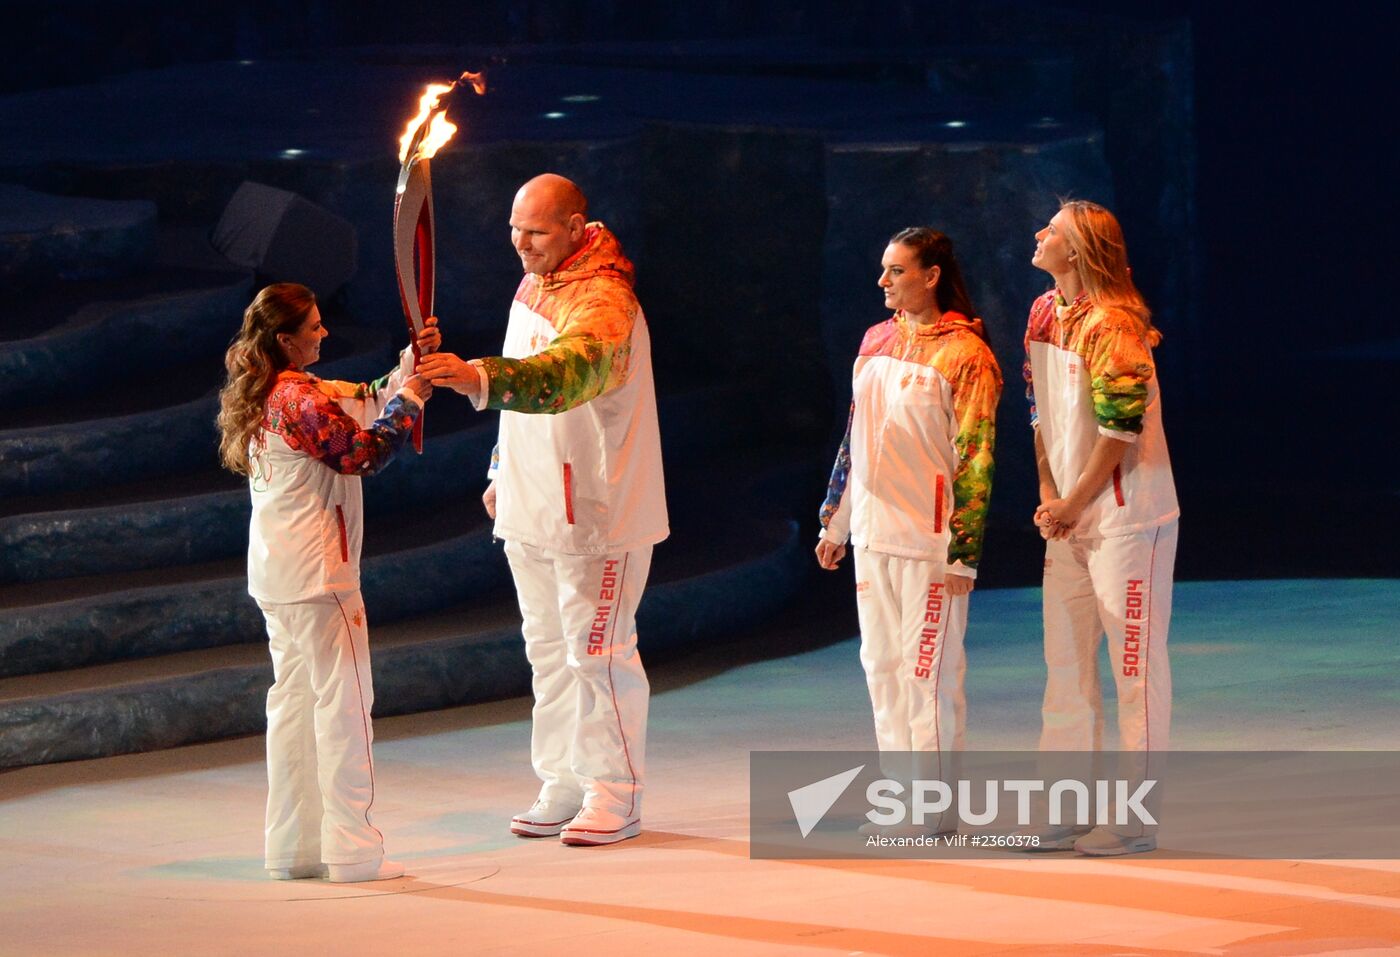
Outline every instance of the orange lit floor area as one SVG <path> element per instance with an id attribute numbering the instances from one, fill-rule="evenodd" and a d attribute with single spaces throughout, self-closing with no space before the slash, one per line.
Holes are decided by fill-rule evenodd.
<path id="1" fill-rule="evenodd" d="M 168 751 L 11 771 L 0 775 L 0 955 L 482 955 L 1071 954 L 1366 955 L 1400 951 L 1400 860 L 1233 860 L 1159 852 L 1125 858 L 1091 859 L 1063 853 L 950 861 L 795 861 L 750 859 L 748 839 L 749 750 L 867 749 L 871 744 L 870 714 L 854 636 L 802 646 L 800 609 L 765 649 L 753 639 L 655 666 L 643 835 L 610 848 L 576 848 L 510 836 L 507 820 L 530 805 L 536 786 L 529 764 L 529 701 L 519 699 L 378 721 L 376 822 L 408 876 L 373 885 L 270 881 L 262 871 L 261 830 L 265 783 L 260 736 Z M 1209 750 L 1396 750 L 1400 718 L 1393 628 L 1400 615 L 1400 582 L 1376 581 L 1180 583 L 1171 646 L 1176 693 L 1173 747 Z M 1036 589 L 977 592 L 968 639 L 969 748 L 1031 749 L 1037 735 L 1040 682 Z M 1261 815 L 1290 815 L 1305 829 L 1311 817 L 1350 809 L 1260 808 Z"/>

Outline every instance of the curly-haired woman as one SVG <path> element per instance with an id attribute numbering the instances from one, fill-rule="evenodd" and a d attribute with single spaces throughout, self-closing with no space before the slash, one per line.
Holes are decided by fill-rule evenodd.
<path id="1" fill-rule="evenodd" d="M 220 457 L 226 468 L 249 477 L 252 505 L 248 560 L 249 591 L 265 616 L 276 679 L 267 697 L 267 754 L 269 785 L 266 825 L 265 867 L 277 879 L 329 876 L 334 883 L 379 880 L 403 875 L 404 866 L 384 859 L 383 837 L 369 817 L 375 789 L 370 711 L 373 702 L 365 611 L 358 583 L 363 514 L 360 478 L 387 465 L 403 445 L 432 390 L 428 381 L 410 373 L 409 350 L 392 374 L 369 385 L 322 380 L 304 370 L 319 358 L 321 341 L 328 335 L 312 292 L 303 286 L 283 282 L 263 288 L 245 312 L 242 327 L 226 353 L 227 380 L 220 394 Z M 419 339 L 420 351 L 435 351 L 441 338 L 433 320 Z"/>

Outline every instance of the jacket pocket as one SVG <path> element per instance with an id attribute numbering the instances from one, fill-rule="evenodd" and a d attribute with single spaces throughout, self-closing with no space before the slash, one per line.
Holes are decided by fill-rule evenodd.
<path id="1" fill-rule="evenodd" d="M 564 463 L 562 467 L 562 475 L 566 520 L 569 525 L 575 525 L 575 518 L 573 504 L 573 476 L 571 463 Z"/>
<path id="2" fill-rule="evenodd" d="M 945 477 L 940 473 L 936 478 L 934 512 L 934 533 L 942 533 L 943 529 L 945 486 Z"/>
<path id="3" fill-rule="evenodd" d="M 339 540 L 340 556 L 342 562 L 348 562 L 349 558 L 348 547 L 348 534 L 342 505 L 336 504 L 335 509 Z"/>
<path id="4" fill-rule="evenodd" d="M 1121 466 L 1115 466 L 1112 474 L 1112 478 L 1114 493 L 1116 504 L 1120 508 L 1125 506 L 1125 498 L 1122 485 L 1122 481 Z"/>

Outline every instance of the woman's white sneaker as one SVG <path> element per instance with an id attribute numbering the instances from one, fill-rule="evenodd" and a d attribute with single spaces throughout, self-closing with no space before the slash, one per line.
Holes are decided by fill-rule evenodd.
<path id="1" fill-rule="evenodd" d="M 1088 826 L 1065 825 L 1031 824 L 1016 829 L 1009 835 L 1017 840 L 1010 849 L 1030 852 L 1071 850 L 1075 848 L 1076 842 L 1086 837 L 1092 832 Z"/>
<path id="2" fill-rule="evenodd" d="M 277 880 L 290 880 L 324 878 L 328 876 L 328 870 L 327 865 L 319 863 L 286 868 L 267 868 L 268 873 L 271 878 Z"/>
<path id="3" fill-rule="evenodd" d="M 1098 826 L 1075 842 L 1073 846 L 1076 852 L 1088 856 L 1117 856 L 1147 852 L 1157 849 L 1156 835 L 1126 836 L 1118 833 L 1106 826 Z"/>
<path id="4" fill-rule="evenodd" d="M 374 861 L 352 864 L 328 864 L 329 880 L 334 883 L 354 883 L 387 880 L 403 877 L 406 867 L 401 863 L 382 858 Z"/>

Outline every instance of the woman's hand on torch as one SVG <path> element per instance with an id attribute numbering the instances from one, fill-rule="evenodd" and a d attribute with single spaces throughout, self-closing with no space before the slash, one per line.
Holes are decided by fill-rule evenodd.
<path id="1" fill-rule="evenodd" d="M 418 334 L 416 342 L 420 356 L 426 356 L 438 351 L 441 345 L 442 339 L 441 331 L 438 327 L 438 319 L 434 316 L 425 317 L 423 331 Z"/>
<path id="2" fill-rule="evenodd" d="M 424 405 L 433 393 L 433 384 L 421 374 L 416 374 L 405 380 L 403 388 L 413 393 Z"/>

